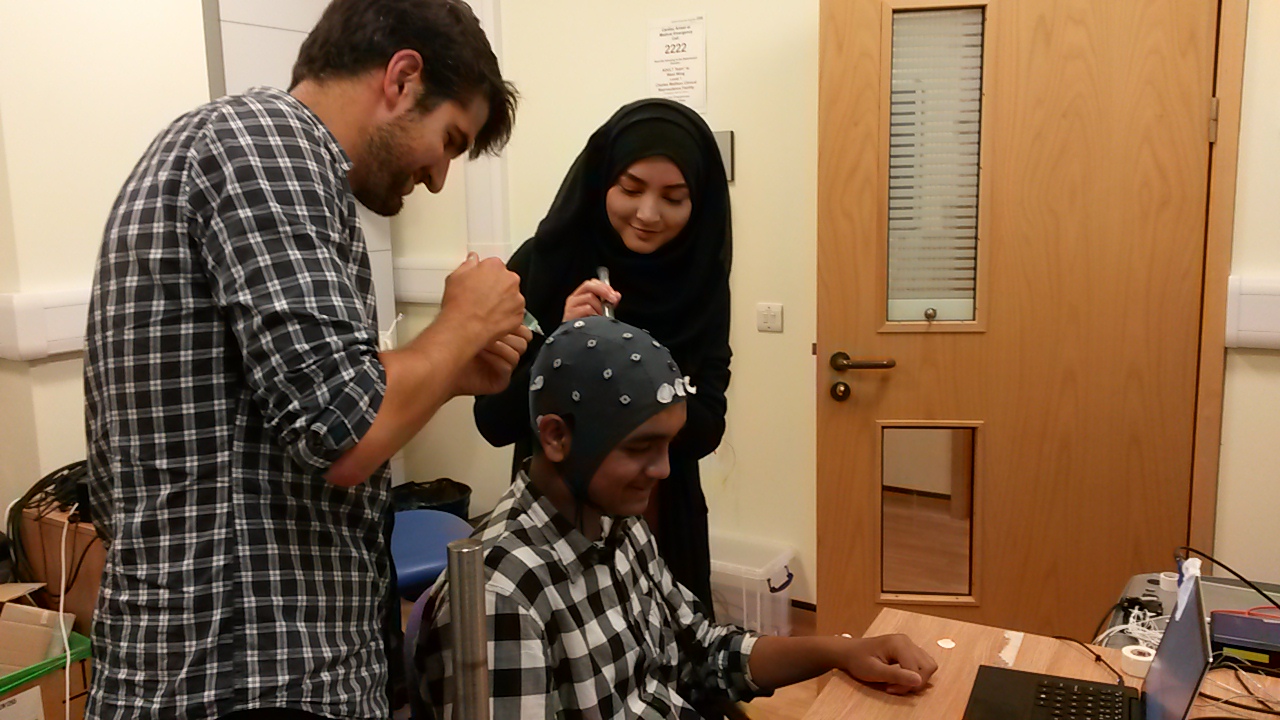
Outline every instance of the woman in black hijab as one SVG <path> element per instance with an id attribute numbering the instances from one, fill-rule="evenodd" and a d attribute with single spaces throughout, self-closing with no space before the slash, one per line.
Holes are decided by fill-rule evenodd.
<path id="1" fill-rule="evenodd" d="M 526 306 L 548 333 L 564 321 L 601 313 L 614 304 L 617 319 L 645 329 L 669 349 L 688 380 L 688 421 L 670 449 L 670 473 L 654 493 L 647 517 L 673 575 L 711 610 L 707 509 L 696 462 L 717 448 L 725 430 L 726 390 L 730 380 L 729 283 L 732 244 L 728 187 L 725 172 L 712 132 L 698 114 L 675 102 L 653 99 L 626 104 L 593 134 L 571 168 L 535 235 L 516 251 L 507 266 L 521 276 Z M 475 420 L 482 435 L 494 446 L 516 445 L 515 466 L 531 455 L 528 369 L 541 346 L 534 342 L 522 360 L 506 392 L 476 399 Z M 607 269 L 611 287 L 599 279 L 599 268 Z"/>

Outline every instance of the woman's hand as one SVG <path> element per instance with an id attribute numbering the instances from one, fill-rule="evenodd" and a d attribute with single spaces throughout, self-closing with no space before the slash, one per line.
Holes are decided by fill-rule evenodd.
<path id="1" fill-rule="evenodd" d="M 562 323 L 594 315 L 602 315 L 604 311 L 603 303 L 607 303 L 616 306 L 621 298 L 621 294 L 605 283 L 597 279 L 590 279 L 583 282 L 566 300 Z"/>

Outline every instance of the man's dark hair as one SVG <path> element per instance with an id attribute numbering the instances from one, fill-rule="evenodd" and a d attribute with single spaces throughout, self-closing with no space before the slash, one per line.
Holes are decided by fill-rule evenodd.
<path id="1" fill-rule="evenodd" d="M 414 50 L 423 58 L 423 92 L 416 102 L 419 110 L 427 113 L 449 99 L 465 104 L 478 96 L 488 101 L 489 116 L 477 134 L 470 157 L 497 152 L 507 143 L 513 127 L 517 96 L 514 86 L 502 78 L 496 57 L 474 13 L 463 0 L 333 0 L 303 43 L 292 73 L 290 89 L 305 80 L 322 81 L 350 77 L 386 65 L 395 53 L 404 49 Z"/>

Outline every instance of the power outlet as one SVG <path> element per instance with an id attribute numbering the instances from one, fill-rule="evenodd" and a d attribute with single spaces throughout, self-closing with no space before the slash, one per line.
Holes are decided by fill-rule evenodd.
<path id="1" fill-rule="evenodd" d="M 757 330 L 760 332 L 766 332 L 779 333 L 783 332 L 783 305 L 780 303 L 759 303 L 757 306 Z"/>

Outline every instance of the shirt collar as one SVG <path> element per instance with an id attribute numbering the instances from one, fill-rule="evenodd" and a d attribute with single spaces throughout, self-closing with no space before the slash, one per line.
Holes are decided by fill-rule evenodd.
<path id="1" fill-rule="evenodd" d="M 603 539 L 599 542 L 591 541 L 561 514 L 544 494 L 535 487 L 525 471 L 521 470 L 513 483 L 517 510 L 528 518 L 529 524 L 527 529 L 530 535 L 551 549 L 573 579 L 579 577 L 587 566 L 600 563 L 602 555 L 609 553 L 620 542 L 615 528 L 621 529 L 615 518 L 607 516 L 601 518 Z"/>
<path id="2" fill-rule="evenodd" d="M 308 106 L 286 91 L 277 88 L 266 86 L 258 86 L 250 89 L 247 94 L 267 95 L 289 104 L 302 111 L 304 115 L 312 121 L 319 134 L 325 141 L 326 149 L 343 174 L 348 173 L 352 166 L 352 162 L 334 135 L 315 112 Z"/>

